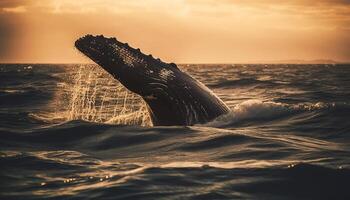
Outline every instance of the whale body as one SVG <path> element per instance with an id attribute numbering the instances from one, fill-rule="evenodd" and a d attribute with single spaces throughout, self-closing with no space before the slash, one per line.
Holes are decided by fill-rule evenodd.
<path id="1" fill-rule="evenodd" d="M 138 49 L 131 48 L 127 43 L 123 43 L 114 38 L 107 38 L 101 35 L 99 36 L 87 35 L 78 39 L 75 43 L 76 48 L 103 68 L 129 90 L 141 96 L 146 103 L 153 125 L 158 126 L 181 125 L 189 125 L 205 123 L 214 119 L 223 114 L 227 114 L 230 110 L 226 104 L 220 99 L 208 88 L 203 84 L 178 68 L 176 64 L 172 63 L 167 63 L 155 58 L 151 55 L 145 55 Z"/>

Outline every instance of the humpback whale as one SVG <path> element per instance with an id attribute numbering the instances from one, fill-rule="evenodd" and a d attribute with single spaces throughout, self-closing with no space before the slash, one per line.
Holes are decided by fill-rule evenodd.
<path id="1" fill-rule="evenodd" d="M 75 43 L 76 48 L 99 65 L 116 79 L 130 91 L 139 95 L 143 98 L 147 105 L 153 125 L 158 126 L 181 125 L 189 125 L 205 123 L 214 119 L 221 115 L 228 113 L 230 110 L 226 104 L 220 99 L 208 88 L 203 84 L 178 68 L 176 64 L 172 63 L 167 63 L 155 58 L 151 55 L 145 55 L 138 49 L 131 48 L 127 43 L 123 43 L 114 38 L 107 38 L 102 35 L 97 36 L 87 35 L 78 39 Z"/>

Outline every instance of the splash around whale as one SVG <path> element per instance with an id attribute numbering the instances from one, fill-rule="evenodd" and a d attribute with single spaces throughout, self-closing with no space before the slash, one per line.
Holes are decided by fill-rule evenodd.
<path id="1" fill-rule="evenodd" d="M 208 122 L 224 114 L 228 114 L 230 110 L 226 104 L 221 100 L 208 88 L 203 84 L 178 68 L 176 64 L 172 63 L 167 63 L 148 55 L 143 54 L 139 49 L 135 49 L 131 47 L 126 43 L 122 43 L 115 38 L 107 38 L 101 35 L 97 36 L 87 35 L 78 39 L 75 43 L 76 48 L 103 68 L 128 89 L 142 97 L 146 103 L 150 114 L 153 125 L 158 126 L 183 125 L 190 125 Z"/>

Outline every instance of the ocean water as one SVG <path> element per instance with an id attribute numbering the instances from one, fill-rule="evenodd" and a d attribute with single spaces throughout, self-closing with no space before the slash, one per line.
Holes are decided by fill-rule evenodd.
<path id="1" fill-rule="evenodd" d="M 182 69 L 201 81 L 214 91 L 231 108 L 232 112 L 209 123 L 190 126 L 153 127 L 142 100 L 129 92 L 96 65 L 0 64 L 0 199 L 193 199 L 350 199 L 350 65 L 180 65 Z"/>

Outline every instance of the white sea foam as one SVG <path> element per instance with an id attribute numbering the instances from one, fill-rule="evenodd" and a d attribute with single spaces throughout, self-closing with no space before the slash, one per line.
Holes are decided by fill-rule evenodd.
<path id="1" fill-rule="evenodd" d="M 242 121 L 249 120 L 259 120 L 274 119 L 291 114 L 298 112 L 318 110 L 335 107 L 337 105 L 333 103 L 325 103 L 319 102 L 315 103 L 303 104 L 288 105 L 283 103 L 269 102 L 264 102 L 260 100 L 247 100 L 235 106 L 230 113 L 220 116 L 212 121 L 205 124 L 205 126 L 212 126 L 216 127 L 219 126 L 223 126 Z"/>
<path id="2" fill-rule="evenodd" d="M 139 96 L 130 92 L 118 82 L 110 77 L 107 73 L 96 67 L 92 66 L 81 66 L 78 70 L 69 76 L 66 84 L 59 84 L 53 99 L 48 105 L 49 110 L 43 110 L 38 113 L 32 113 L 30 117 L 49 123 L 60 123 L 65 121 L 78 120 L 82 120 L 92 122 L 111 124 L 121 124 L 132 125 L 151 126 L 151 121 L 144 102 Z"/>
<path id="3" fill-rule="evenodd" d="M 236 122 L 244 120 L 255 119 L 263 119 L 270 118 L 274 116 L 278 116 L 289 111 L 289 108 L 285 105 L 281 103 L 269 102 L 265 102 L 258 100 L 249 100 L 241 103 L 235 106 L 229 114 L 223 115 L 208 123 L 204 125 L 207 126 L 222 126 L 226 124 L 230 124 Z"/>

